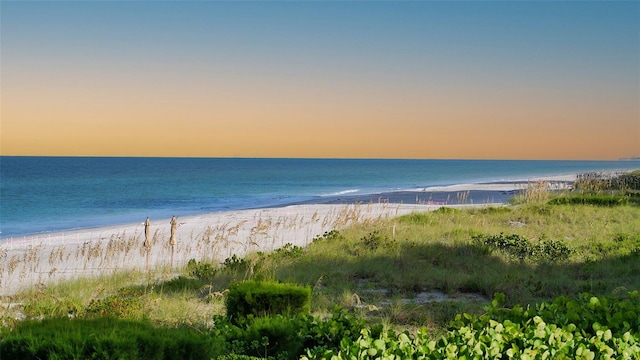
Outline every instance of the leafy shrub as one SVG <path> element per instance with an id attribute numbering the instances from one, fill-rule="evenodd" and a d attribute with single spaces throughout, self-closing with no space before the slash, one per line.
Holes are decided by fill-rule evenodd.
<path id="1" fill-rule="evenodd" d="M 486 308 L 486 314 L 479 316 L 464 314 L 457 315 L 455 320 L 451 322 L 448 332 L 437 339 L 430 339 L 425 328 L 421 329 L 414 335 L 406 331 L 401 333 L 389 331 L 374 335 L 365 327 L 357 339 L 344 338 L 338 349 L 308 349 L 303 359 L 328 358 L 337 359 L 373 359 L 390 358 L 403 359 L 504 358 L 527 359 L 605 359 L 610 358 L 637 359 L 640 352 L 640 299 L 637 292 L 631 292 L 626 297 L 609 299 L 582 294 L 578 299 L 558 298 L 550 303 L 543 303 L 525 310 L 518 305 L 510 309 L 504 308 L 504 294 L 497 294 L 491 305 Z"/>
<path id="2" fill-rule="evenodd" d="M 302 338 L 298 336 L 298 327 L 296 322 L 281 315 L 277 315 L 272 317 L 263 317 L 254 319 L 246 329 L 244 336 L 251 352 L 247 355 L 255 355 L 265 357 L 277 355 L 278 358 L 297 359 L 302 352 L 303 348 L 303 342 Z"/>
<path id="3" fill-rule="evenodd" d="M 388 236 L 382 235 L 379 230 L 375 230 L 367 235 L 363 236 L 357 244 L 353 250 L 353 254 L 357 256 L 364 252 L 374 252 L 379 249 L 383 249 L 387 254 L 390 254 L 399 251 L 399 246 L 398 242 L 394 240 L 390 240 Z"/>
<path id="4" fill-rule="evenodd" d="M 491 235 L 473 234 L 472 238 L 476 244 L 490 248 L 497 249 L 507 254 L 515 257 L 521 260 L 528 259 L 536 260 L 553 261 L 566 259 L 573 251 L 561 241 L 545 240 L 536 244 L 532 244 L 530 240 L 520 235 L 516 234 L 505 235 L 503 232 L 498 235 Z"/>
<path id="5" fill-rule="evenodd" d="M 98 316 L 103 317 L 132 318 L 141 317 L 142 303 L 139 298 L 143 295 L 140 291 L 122 288 L 118 292 L 118 293 L 99 300 L 94 299 L 90 301 L 85 310 L 86 315 L 90 317 Z"/>
<path id="6" fill-rule="evenodd" d="M 339 241 L 344 240 L 344 235 L 342 235 L 339 231 L 335 230 L 330 230 L 332 231 L 325 232 L 321 235 L 319 235 L 313 238 L 312 242 L 328 241 L 330 242 L 335 241 Z"/>
<path id="7" fill-rule="evenodd" d="M 272 317 L 254 318 L 239 325 L 232 323 L 225 317 L 214 317 L 215 327 L 213 335 L 222 339 L 227 345 L 225 351 L 230 354 L 220 359 L 252 359 L 254 355 L 258 358 L 285 359 L 297 359 L 309 349 L 321 350 L 318 349 L 337 349 L 344 339 L 356 340 L 365 325 L 364 321 L 353 316 L 340 307 L 335 307 L 331 318 L 323 319 L 308 315 L 300 315 L 288 318 L 284 316 L 277 315 Z M 376 336 L 382 331 L 382 326 L 376 326 L 370 332 Z"/>
<path id="8" fill-rule="evenodd" d="M 201 280 L 210 280 L 218 274 L 232 274 L 245 273 L 251 265 L 249 261 L 244 258 L 239 258 L 235 253 L 233 256 L 225 259 L 221 266 L 215 266 L 209 263 L 198 262 L 194 259 L 189 260 L 187 264 L 187 268 L 189 275 Z M 255 263 L 253 271 L 257 270 Z"/>
<path id="9" fill-rule="evenodd" d="M 386 237 L 382 236 L 378 230 L 376 230 L 361 238 L 361 241 L 365 248 L 370 251 L 374 251 L 378 249 L 380 246 L 386 242 Z"/>
<path id="10" fill-rule="evenodd" d="M 502 233 L 499 235 L 490 236 L 486 235 L 473 235 L 472 237 L 475 242 L 488 247 L 498 249 L 521 260 L 531 255 L 532 252 L 529 240 L 517 234 L 505 235 Z"/>
<path id="11" fill-rule="evenodd" d="M 231 258 L 226 258 L 222 265 L 222 269 L 226 272 L 231 273 L 246 272 L 250 265 L 248 260 L 244 258 L 240 258 L 235 254 Z"/>
<path id="12" fill-rule="evenodd" d="M 339 347 L 340 343 L 344 339 L 356 340 L 360 333 L 365 327 L 365 323 L 362 319 L 358 319 L 348 313 L 341 307 L 335 307 L 331 317 L 325 320 L 315 317 L 310 316 L 300 317 L 303 321 L 300 322 L 300 336 L 304 338 L 304 349 L 335 349 Z M 382 326 L 377 326 L 372 329 L 372 335 L 377 336 L 382 330 Z"/>
<path id="13" fill-rule="evenodd" d="M 304 287 L 293 284 L 289 284 L 274 282 L 245 281 L 237 283 L 231 285 L 226 298 L 227 313 L 227 317 L 231 320 L 238 323 L 244 321 L 249 315 L 258 317 L 263 316 L 270 316 L 279 314 L 286 315 L 295 315 L 308 313 L 310 309 L 310 303 L 311 291 L 310 287 Z"/>
<path id="14" fill-rule="evenodd" d="M 548 240 L 544 240 L 540 244 L 533 246 L 533 256 L 546 261 L 554 261 L 567 259 L 574 251 L 566 245 L 560 241 Z"/>
<path id="15" fill-rule="evenodd" d="M 197 262 L 195 259 L 190 259 L 187 264 L 187 270 L 190 276 L 196 277 L 196 278 L 201 280 L 208 279 L 212 278 L 217 272 L 217 268 L 208 263 Z"/>
<path id="16" fill-rule="evenodd" d="M 294 259 L 301 258 L 304 253 L 304 248 L 287 243 L 282 247 L 277 249 L 273 252 L 272 256 L 289 258 Z"/>

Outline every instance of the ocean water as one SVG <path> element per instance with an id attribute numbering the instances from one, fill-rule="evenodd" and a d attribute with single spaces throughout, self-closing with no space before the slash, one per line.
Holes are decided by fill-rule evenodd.
<path id="1" fill-rule="evenodd" d="M 125 158 L 103 157 L 14 157 L 0 156 L 0 238 L 8 238 L 48 232 L 139 222 L 148 217 L 157 219 L 222 211 L 285 205 L 303 201 L 321 200 L 336 196 L 379 193 L 420 188 L 432 186 L 525 179 L 536 176 L 560 175 L 592 171 L 638 169 L 640 163 L 632 161 L 519 161 L 497 160 L 394 160 L 354 159 L 260 159 L 238 158 Z"/>

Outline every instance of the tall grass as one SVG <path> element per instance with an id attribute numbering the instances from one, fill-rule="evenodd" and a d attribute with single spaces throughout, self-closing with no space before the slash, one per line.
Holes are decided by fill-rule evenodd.
<path id="1" fill-rule="evenodd" d="M 600 193 L 606 191 L 627 191 L 631 190 L 636 191 L 640 191 L 640 169 L 632 172 L 592 172 L 579 174 L 574 185 L 575 189 L 581 191 L 579 192 Z"/>
<path id="2" fill-rule="evenodd" d="M 446 208 L 426 213 L 415 213 L 395 218 L 365 218 L 366 205 L 336 212 L 322 217 L 316 213 L 292 218 L 254 219 L 246 221 L 249 228 L 232 224 L 215 225 L 199 234 L 192 234 L 193 241 L 175 250 L 180 259 L 193 253 L 186 248 L 191 247 L 202 254 L 195 264 L 209 264 L 211 271 L 195 273 L 183 267 L 158 269 L 154 276 L 148 277 L 145 271 L 115 272 L 113 276 L 100 279 L 85 279 L 48 286 L 17 295 L 10 301 L 22 303 L 29 318 L 69 313 L 69 308 L 84 309 L 90 300 L 103 298 L 127 287 L 139 290 L 143 312 L 154 322 L 174 326 L 197 324 L 210 327 L 213 314 L 223 314 L 225 290 L 232 282 L 245 279 L 277 280 L 311 286 L 313 290 L 311 307 L 314 314 L 328 314 L 337 304 L 373 319 L 405 326 L 429 326 L 442 329 L 453 314 L 459 310 L 480 311 L 482 298 L 490 299 L 496 291 L 505 293 L 508 304 L 533 304 L 562 295 L 570 296 L 587 291 L 596 295 L 609 295 L 621 289 L 638 290 L 640 285 L 640 215 L 636 206 L 597 207 L 588 205 L 552 205 L 544 201 L 543 186 L 535 185 L 530 191 L 535 194 L 514 206 L 460 210 Z M 571 250 L 566 257 L 514 256 L 498 247 L 479 244 L 475 237 L 513 235 L 525 240 L 534 249 L 545 249 L 544 244 L 561 244 Z M 305 226 L 309 222 L 340 228 L 315 238 L 305 247 L 280 244 L 287 229 Z M 419 294 L 436 290 L 445 293 L 453 304 L 419 304 L 412 300 Z M 247 256 L 232 258 L 233 253 L 224 253 L 229 261 L 218 261 L 214 255 L 227 246 L 247 250 Z M 46 261 L 59 261 L 60 255 L 53 251 Z M 264 241 L 281 250 L 268 252 Z M 83 249 L 88 257 L 94 247 Z M 7 309 L 3 309 L 5 318 L 12 316 Z M 105 248 L 118 249 L 117 243 Z"/>
<path id="3" fill-rule="evenodd" d="M 531 182 L 527 183 L 527 186 L 514 196 L 510 201 L 510 203 L 515 205 L 522 204 L 526 204 L 543 203 L 549 200 L 551 194 L 549 190 L 550 186 L 550 183 L 545 181 L 539 181 L 537 182 Z"/>

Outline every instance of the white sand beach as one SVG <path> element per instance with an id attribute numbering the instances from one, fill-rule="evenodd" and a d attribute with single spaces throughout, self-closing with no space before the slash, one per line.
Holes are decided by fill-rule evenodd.
<path id="1" fill-rule="evenodd" d="M 221 262 L 234 255 L 241 256 L 254 251 L 269 251 L 283 246 L 288 243 L 299 246 L 306 246 L 317 236 L 334 229 L 339 229 L 353 223 L 395 217 L 415 211 L 433 210 L 439 206 L 396 204 L 363 204 L 359 205 L 297 205 L 285 207 L 213 213 L 205 215 L 178 218 L 175 247 L 170 245 L 170 219 L 152 219 L 150 228 L 151 246 L 148 252 L 144 246 L 144 218 L 140 223 L 9 239 L 0 245 L 0 296 L 6 296 L 39 284 L 49 284 L 60 280 L 91 276 L 106 275 L 123 270 L 147 270 L 162 266 L 182 267 L 190 260 Z"/>
<path id="2" fill-rule="evenodd" d="M 317 236 L 334 229 L 338 230 L 354 223 L 391 218 L 417 211 L 429 211 L 439 208 L 443 204 L 402 204 L 385 202 L 360 204 L 311 204 L 272 208 L 222 212 L 178 218 L 175 246 L 170 245 L 170 219 L 151 219 L 150 234 L 151 245 L 148 250 L 143 245 L 145 239 L 143 219 L 137 224 L 88 229 L 6 239 L 0 245 L 0 296 L 9 296 L 19 291 L 41 284 L 47 285 L 62 280 L 90 276 L 108 275 L 123 270 L 147 270 L 168 266 L 175 269 L 182 267 L 190 260 L 220 262 L 234 255 L 241 257 L 250 252 L 274 250 L 289 243 L 298 246 L 306 246 Z M 489 190 L 494 191 L 523 189 L 523 184 L 515 183 L 458 185 L 444 188 L 431 188 L 430 191 L 442 191 Z M 553 178 L 535 179 L 531 181 L 572 181 L 576 176 L 564 176 Z"/>

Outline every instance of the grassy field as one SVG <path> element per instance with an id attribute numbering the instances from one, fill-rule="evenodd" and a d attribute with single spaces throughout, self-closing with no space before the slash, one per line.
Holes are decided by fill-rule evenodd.
<path id="1" fill-rule="evenodd" d="M 461 210 L 448 208 L 426 213 L 417 213 L 389 220 L 358 224 L 340 232 L 333 231 L 317 237 L 306 249 L 288 245 L 272 253 L 254 253 L 244 258 L 229 257 L 223 264 L 210 264 L 193 261 L 180 273 L 166 269 L 155 269 L 149 273 L 129 272 L 101 279 L 71 281 L 18 294 L 8 300 L 20 306 L 2 306 L 0 314 L 4 328 L 16 326 L 22 318 L 35 319 L 62 317 L 94 318 L 109 315 L 131 320 L 143 320 L 159 327 L 187 327 L 209 331 L 215 328 L 214 316 L 225 314 L 224 298 L 230 283 L 247 279 L 282 281 L 312 287 L 311 313 L 321 318 L 330 316 L 338 305 L 370 324 L 382 324 L 387 328 L 414 331 L 424 326 L 432 337 L 443 333 L 458 313 L 483 314 L 496 293 L 502 293 L 504 306 L 510 307 L 517 304 L 525 309 L 563 296 L 574 298 L 585 292 L 595 296 L 617 297 L 640 289 L 640 209 L 636 201 L 582 203 L 574 201 L 549 201 L 552 194 L 533 188 L 507 206 Z"/>

